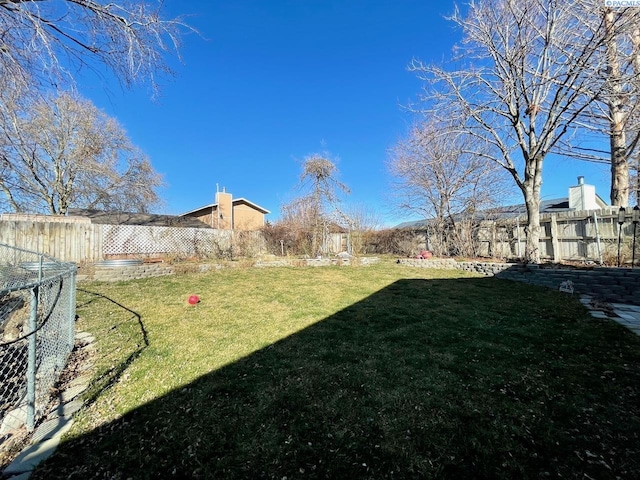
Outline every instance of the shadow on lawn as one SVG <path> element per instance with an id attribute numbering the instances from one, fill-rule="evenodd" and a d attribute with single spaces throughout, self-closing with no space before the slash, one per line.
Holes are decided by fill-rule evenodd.
<path id="1" fill-rule="evenodd" d="M 120 323 L 134 326 L 133 334 L 134 338 L 128 339 L 136 341 L 136 345 L 129 355 L 123 361 L 101 373 L 97 378 L 93 379 L 89 394 L 85 401 L 85 407 L 94 402 L 102 393 L 108 389 L 118 381 L 127 369 L 140 355 L 149 345 L 148 333 L 139 313 L 112 299 L 100 293 L 78 288 L 78 290 L 88 295 L 90 299 L 77 307 L 85 307 L 95 301 L 99 300 L 103 300 L 117 307 L 123 317 Z M 139 337 L 140 341 L 135 340 Z M 113 328 L 117 328 L 114 324 Z"/>
<path id="2" fill-rule="evenodd" d="M 147 404 L 85 436 L 63 443 L 53 457 L 36 471 L 34 478 L 274 478 L 281 479 L 312 478 L 352 479 L 367 478 L 547 478 L 635 478 L 640 472 L 640 411 L 638 405 L 640 342 L 614 325 L 591 321 L 578 303 L 556 292 L 494 279 L 461 279 L 453 280 L 401 280 L 310 327 Z"/>

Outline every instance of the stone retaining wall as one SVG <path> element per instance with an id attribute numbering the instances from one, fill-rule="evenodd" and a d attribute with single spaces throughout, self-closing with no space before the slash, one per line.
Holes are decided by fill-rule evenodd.
<path id="1" fill-rule="evenodd" d="M 497 277 L 529 283 L 555 289 L 559 289 L 563 282 L 570 281 L 575 292 L 590 295 L 605 302 L 618 303 L 626 303 L 640 305 L 640 270 L 598 267 L 591 270 L 570 269 L 522 268 L 508 269 L 500 273 Z"/>
<path id="2" fill-rule="evenodd" d="M 428 259 L 421 259 L 413 258 L 399 259 L 398 263 L 409 266 L 425 268 L 442 269 L 458 269 L 457 263 L 454 259 L 450 258 L 435 258 L 433 257 Z"/>
<path id="3" fill-rule="evenodd" d="M 640 269 L 597 267 L 590 269 L 568 268 L 543 268 L 533 265 L 483 262 L 457 262 L 452 259 L 399 259 L 399 264 L 415 267 L 440 269 L 444 268 L 464 270 L 484 275 L 542 286 L 558 290 L 563 285 L 568 288 L 570 282 L 575 293 L 587 294 L 606 302 L 617 303 L 627 303 L 640 305 Z"/>
<path id="4" fill-rule="evenodd" d="M 339 265 L 343 266 L 350 265 L 370 265 L 378 262 L 380 258 L 372 257 L 346 257 L 342 258 L 331 258 L 309 259 L 285 259 L 283 258 L 275 260 L 263 261 L 256 262 L 254 266 L 259 267 L 275 267 L 306 266 L 316 267 L 321 266 L 332 266 Z"/>
<path id="5" fill-rule="evenodd" d="M 147 264 L 128 266 L 107 266 L 88 265 L 80 267 L 77 278 L 79 281 L 84 280 L 106 281 L 111 282 L 146 278 L 183 273 L 192 273 L 205 272 L 217 268 L 224 268 L 224 265 L 187 263 L 183 264 L 152 263 Z M 262 262 L 257 262 L 252 266 L 261 267 L 319 266 L 348 265 L 354 264 L 361 265 L 368 265 L 378 262 L 379 258 L 369 258 L 365 257 L 355 260 L 348 258 L 304 259 L 284 259 Z"/>
<path id="6" fill-rule="evenodd" d="M 503 263 L 487 262 L 458 262 L 455 268 L 488 276 L 492 276 L 497 275 L 508 270 L 518 269 L 521 265 L 524 269 L 523 265 Z"/>
<path id="7" fill-rule="evenodd" d="M 158 263 L 154 264 L 145 264 L 133 266 L 114 266 L 110 267 L 89 265 L 81 267 L 78 271 L 77 279 L 80 281 L 84 280 L 105 281 L 109 282 L 116 281 L 123 281 L 185 273 L 192 273 L 205 272 L 217 268 L 222 268 L 222 265 L 189 263 L 175 265 L 164 263 Z"/>
<path id="8" fill-rule="evenodd" d="M 108 267 L 89 265 L 80 267 L 78 273 L 77 280 L 115 281 L 121 281 L 169 275 L 174 274 L 174 266 L 163 263 L 147 264 L 128 266 Z"/>

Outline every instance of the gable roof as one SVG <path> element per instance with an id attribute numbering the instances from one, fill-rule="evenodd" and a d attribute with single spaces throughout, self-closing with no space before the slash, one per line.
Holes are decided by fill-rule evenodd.
<path id="1" fill-rule="evenodd" d="M 496 220 L 502 220 L 526 215 L 526 208 L 524 204 L 504 206 L 493 209 L 481 211 L 476 213 L 476 219 L 481 219 L 488 218 Z M 569 208 L 569 197 L 559 198 L 540 201 L 540 214 L 563 212 L 574 210 Z M 433 220 L 424 218 L 420 220 L 405 222 L 393 227 L 397 229 L 424 228 Z M 599 202 L 604 206 L 606 204 L 600 197 L 596 195 Z"/>
<path id="2" fill-rule="evenodd" d="M 232 204 L 234 205 L 243 203 L 255 209 L 264 214 L 268 214 L 271 212 L 270 211 L 242 197 L 241 198 L 235 199 L 232 200 Z"/>
<path id="3" fill-rule="evenodd" d="M 239 204 L 245 204 L 258 211 L 264 214 L 269 214 L 270 211 L 250 201 L 245 198 L 241 197 L 242 198 L 232 199 L 232 206 L 235 206 Z M 187 216 L 204 210 L 210 210 L 214 208 L 217 208 L 218 204 L 217 203 L 213 203 L 208 205 L 202 206 L 184 213 L 180 214 L 181 217 Z"/>
<path id="4" fill-rule="evenodd" d="M 76 208 L 68 210 L 68 215 L 89 218 L 93 224 L 124 225 L 142 225 L 155 226 L 193 228 L 211 228 L 210 226 L 195 218 L 170 215 L 155 214 L 128 212 L 114 211 L 105 211 L 93 209 L 83 209 Z"/>

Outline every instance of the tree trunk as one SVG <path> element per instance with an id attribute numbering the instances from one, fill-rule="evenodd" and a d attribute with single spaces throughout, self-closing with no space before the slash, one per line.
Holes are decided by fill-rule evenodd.
<path id="1" fill-rule="evenodd" d="M 540 222 L 540 214 L 539 210 L 540 206 L 540 202 L 539 198 L 534 198 L 532 197 L 525 200 L 525 202 L 528 218 L 528 222 L 524 229 L 526 237 L 525 252 L 524 261 L 527 263 L 540 263 L 540 254 L 539 245 L 541 229 Z"/>
<path id="2" fill-rule="evenodd" d="M 540 192 L 542 181 L 542 165 L 543 159 L 540 155 L 533 159 L 529 159 L 525 168 L 525 179 L 521 187 L 524 196 L 524 200 L 527 213 L 527 224 L 524 229 L 526 237 L 524 259 L 525 263 L 540 263 L 540 253 L 539 244 L 541 231 L 540 220 Z"/>
<path id="3" fill-rule="evenodd" d="M 608 103 L 610 115 L 611 183 L 610 202 L 616 206 L 628 206 L 629 190 L 629 170 L 626 152 L 626 145 L 624 101 L 619 61 L 617 53 L 617 45 L 614 27 L 614 11 L 610 8 L 605 13 L 605 26 L 607 33 L 606 45 L 608 73 L 608 80 L 610 92 Z"/>
<path id="4" fill-rule="evenodd" d="M 622 141 L 616 135 L 612 133 L 611 140 L 612 155 L 611 166 L 611 187 L 610 200 L 612 205 L 617 206 L 627 207 L 629 202 L 629 170 L 625 152 L 625 146 L 613 143 L 624 141 L 624 132 L 621 132 Z"/>
<path id="5" fill-rule="evenodd" d="M 640 77 L 640 27 L 634 29 L 631 35 L 631 39 L 633 47 L 632 54 L 632 62 L 634 69 L 634 74 L 638 77 Z M 635 178 L 635 199 L 636 205 L 640 205 L 640 155 L 636 150 L 633 155 L 635 158 L 635 167 L 636 171 Z M 632 151 L 626 153 L 631 156 Z"/>

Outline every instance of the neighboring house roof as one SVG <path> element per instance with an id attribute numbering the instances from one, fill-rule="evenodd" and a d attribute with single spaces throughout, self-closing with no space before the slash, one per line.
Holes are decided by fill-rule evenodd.
<path id="1" fill-rule="evenodd" d="M 90 218 L 92 223 L 97 224 L 122 225 L 139 225 L 192 228 L 212 228 L 195 218 L 170 215 L 152 214 L 142 213 L 113 211 L 111 212 L 92 209 L 76 209 L 68 209 L 68 216 L 75 216 Z"/>
<path id="2" fill-rule="evenodd" d="M 232 205 L 235 206 L 239 204 L 244 204 L 249 206 L 263 214 L 269 214 L 270 211 L 246 199 L 241 197 L 242 198 L 232 199 Z M 181 214 L 180 216 L 185 216 L 189 215 L 205 210 L 210 210 L 218 205 L 217 203 L 213 203 L 208 205 L 202 206 L 187 212 Z"/>
<path id="3" fill-rule="evenodd" d="M 485 219 L 483 218 L 498 220 L 513 218 L 526 215 L 526 208 L 523 203 L 518 205 L 514 205 L 498 207 L 489 210 L 481 211 L 476 214 L 476 219 Z M 547 214 L 574 210 L 569 208 L 569 197 L 559 198 L 540 201 L 540 214 Z M 405 222 L 393 227 L 397 229 L 421 228 L 425 228 L 432 219 L 421 219 L 421 220 Z M 606 206 L 606 202 L 596 195 L 598 203 L 603 207 Z"/>
<path id="4" fill-rule="evenodd" d="M 242 197 L 241 198 L 235 199 L 232 200 L 232 204 L 236 205 L 237 204 L 243 203 L 255 209 L 264 214 L 268 214 L 271 212 L 270 211 Z"/>

